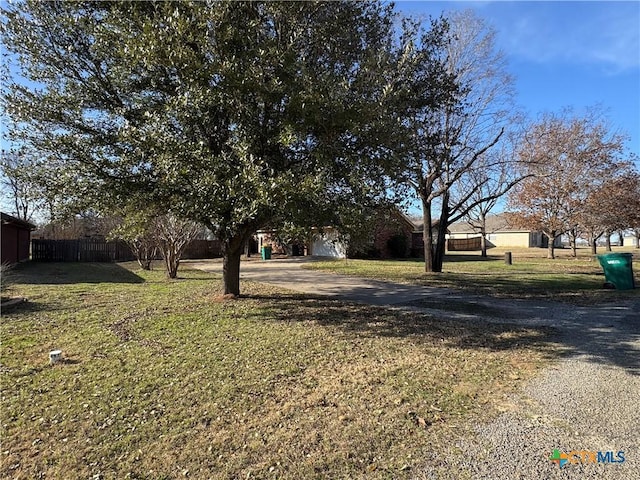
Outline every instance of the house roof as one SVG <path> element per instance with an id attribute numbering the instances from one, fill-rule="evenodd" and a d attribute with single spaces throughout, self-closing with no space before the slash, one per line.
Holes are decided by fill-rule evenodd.
<path id="1" fill-rule="evenodd" d="M 488 215 L 486 218 L 486 229 L 487 233 L 508 232 L 528 232 L 531 230 L 517 227 L 510 222 L 508 213 L 500 213 L 502 214 Z M 449 231 L 452 233 L 478 233 L 478 231 L 472 227 L 469 223 L 465 221 L 457 222 L 449 226 Z"/>
<path id="2" fill-rule="evenodd" d="M 412 222 L 414 226 L 414 233 L 420 233 L 420 235 L 423 231 L 423 227 L 424 223 L 423 222 L 419 222 L 413 221 L 415 222 Z M 432 222 L 432 228 L 434 229 L 438 229 L 440 224 L 440 220 L 436 220 Z M 446 233 L 451 233 L 451 232 L 450 228 L 447 228 Z"/>
<path id="3" fill-rule="evenodd" d="M 23 220 L 13 216 L 7 214 L 3 212 L 0 212 L 2 224 L 13 225 L 20 227 L 24 229 L 35 230 L 36 226 L 30 222 Z"/>
<path id="4" fill-rule="evenodd" d="M 414 222 L 413 218 L 404 213 L 403 211 L 396 207 L 395 210 L 399 215 L 402 220 L 415 231 L 417 228 L 416 222 Z"/>

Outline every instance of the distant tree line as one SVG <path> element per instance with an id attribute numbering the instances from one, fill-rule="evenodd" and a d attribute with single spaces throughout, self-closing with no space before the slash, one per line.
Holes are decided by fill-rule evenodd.
<path id="1" fill-rule="evenodd" d="M 518 154 L 522 171 L 526 178 L 514 188 L 510 195 L 510 205 L 515 211 L 513 217 L 520 226 L 542 231 L 549 238 L 548 257 L 554 258 L 554 239 L 560 235 L 567 234 L 575 257 L 578 238 L 586 238 L 595 254 L 598 239 L 605 236 L 608 240 L 613 233 L 631 229 L 640 237 L 640 175 L 635 166 L 632 156 L 625 154 L 624 145 L 625 136 L 612 131 L 599 110 L 594 109 L 583 116 L 569 110 L 556 114 L 545 114 L 527 130 Z"/>

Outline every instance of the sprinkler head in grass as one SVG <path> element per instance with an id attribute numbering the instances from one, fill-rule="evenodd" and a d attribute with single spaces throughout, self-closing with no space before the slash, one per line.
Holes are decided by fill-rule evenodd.
<path id="1" fill-rule="evenodd" d="M 60 350 L 54 350 L 49 352 L 49 361 L 50 365 L 53 365 L 61 361 L 62 357 L 62 351 Z"/>

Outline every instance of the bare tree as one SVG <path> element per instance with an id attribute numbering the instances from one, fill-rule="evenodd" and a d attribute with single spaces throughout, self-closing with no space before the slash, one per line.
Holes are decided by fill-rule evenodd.
<path id="1" fill-rule="evenodd" d="M 155 217 L 144 210 L 137 210 L 124 213 L 119 224 L 112 229 L 109 235 L 110 238 L 119 239 L 124 241 L 128 244 L 136 258 L 137 262 L 143 270 L 151 270 L 152 262 L 158 254 L 158 244 L 155 232 Z"/>
<path id="2" fill-rule="evenodd" d="M 157 242 L 159 248 L 165 263 L 168 278 L 176 278 L 178 269 L 183 251 L 190 242 L 195 239 L 202 229 L 200 225 L 192 221 L 183 219 L 171 213 L 156 217 L 154 224 L 154 232 Z"/>
<path id="3" fill-rule="evenodd" d="M 492 233 L 487 226 L 487 217 L 496 207 L 503 196 L 516 185 L 525 178 L 520 172 L 514 160 L 516 135 L 509 141 L 503 141 L 492 150 L 479 158 L 476 164 L 455 186 L 452 190 L 453 204 L 462 206 L 458 209 L 463 211 L 465 220 L 481 238 L 481 257 L 487 257 L 487 234 Z M 457 217 L 453 217 L 453 221 L 457 221 Z"/>
<path id="4" fill-rule="evenodd" d="M 158 215 L 157 209 L 150 207 L 137 209 L 131 206 L 121 212 L 121 223 L 111 231 L 109 236 L 126 241 L 135 255 L 140 267 L 144 270 L 150 270 L 152 262 L 160 251 L 164 261 L 166 272 L 168 278 L 176 278 L 181 258 L 185 249 L 202 231 L 202 226 L 192 221 L 184 219 L 172 213 Z"/>
<path id="5" fill-rule="evenodd" d="M 440 52 L 440 59 L 444 62 L 446 74 L 456 83 L 457 89 L 452 97 L 435 108 L 406 120 L 413 128 L 413 148 L 408 149 L 404 180 L 414 190 L 422 204 L 425 271 L 441 272 L 444 258 L 446 227 L 463 217 L 467 212 L 481 201 L 481 191 L 486 182 L 481 181 L 463 195 L 455 196 L 456 185 L 469 180 L 469 173 L 474 170 L 480 171 L 480 161 L 502 138 L 512 106 L 513 94 L 513 80 L 507 73 L 504 55 L 495 48 L 495 31 L 471 11 L 451 13 L 448 17 L 449 27 L 444 44 Z M 432 208 L 440 206 L 438 229 L 434 232 L 432 223 Z M 471 201 L 472 194 L 479 194 L 475 201 Z M 495 192 L 490 197 L 500 196 Z"/>
<path id="6" fill-rule="evenodd" d="M 631 163 L 619 165 L 615 170 L 611 172 L 611 177 L 604 179 L 599 187 L 591 192 L 585 202 L 585 206 L 578 218 L 580 228 L 584 231 L 591 246 L 592 255 L 597 253 L 597 240 L 605 235 L 607 251 L 611 251 L 610 236 L 617 231 L 622 240 L 622 231 L 633 226 L 640 218 L 640 175 L 633 167 Z"/>
<path id="7" fill-rule="evenodd" d="M 623 136 L 612 132 L 599 110 L 593 109 L 582 116 L 575 115 L 570 109 L 557 114 L 546 114 L 530 128 L 519 154 L 525 174 L 530 176 L 513 189 L 509 204 L 517 211 L 514 217 L 520 226 L 542 231 L 548 239 L 548 258 L 555 258 L 554 241 L 558 236 L 575 228 L 580 224 L 580 214 L 586 210 L 587 198 L 601 186 L 603 178 L 609 178 L 610 173 L 618 161 L 623 149 Z"/>

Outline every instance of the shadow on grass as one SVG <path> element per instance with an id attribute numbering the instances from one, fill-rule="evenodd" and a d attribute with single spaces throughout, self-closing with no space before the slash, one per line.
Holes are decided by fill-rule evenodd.
<path id="1" fill-rule="evenodd" d="M 28 262 L 16 266 L 14 270 L 14 282 L 28 284 L 68 284 L 89 283 L 93 284 L 100 283 L 123 283 L 136 284 L 143 283 L 145 280 L 129 270 L 116 263 L 90 263 L 72 262 L 66 263 Z"/>
<path id="2" fill-rule="evenodd" d="M 495 323 L 478 319 L 470 320 L 444 319 L 440 317 L 410 312 L 404 312 L 383 307 L 374 306 L 330 300 L 325 297 L 291 294 L 282 294 L 275 297 L 271 296 L 249 295 L 243 298 L 260 300 L 262 305 L 267 309 L 267 316 L 283 322 L 305 322 L 312 320 L 322 326 L 336 328 L 347 335 L 366 337 L 408 338 L 419 344 L 436 344 L 465 349 L 484 348 L 497 351 L 527 348 L 535 348 L 551 352 L 554 340 L 557 336 L 556 329 L 549 327 L 526 327 L 508 323 Z"/>
<path id="3" fill-rule="evenodd" d="M 427 286 L 457 288 L 483 294 L 521 298 L 560 296 L 571 296 L 582 292 L 602 290 L 602 286 L 604 282 L 604 274 L 598 274 L 592 275 L 579 272 L 567 272 L 543 276 L 534 272 L 514 272 L 511 276 L 507 273 L 451 273 L 447 272 L 439 276 L 430 276 L 419 282 Z M 624 295 L 631 297 L 640 294 L 632 292 Z"/>
<path id="4" fill-rule="evenodd" d="M 404 312 L 387 308 L 343 302 L 316 296 L 280 294 L 276 296 L 250 295 L 244 298 L 260 300 L 261 305 L 267 310 L 267 316 L 283 322 L 303 322 L 312 320 L 323 326 L 335 328 L 350 336 L 365 337 L 398 337 L 407 338 L 418 344 L 437 344 L 466 350 L 487 349 L 495 351 L 533 349 L 548 357 L 571 356 L 582 356 L 595 363 L 620 367 L 633 375 L 640 375 L 640 302 L 630 302 L 621 306 L 576 307 L 572 320 L 566 320 L 554 327 L 546 326 L 525 326 L 509 322 L 508 317 L 499 322 L 487 321 L 478 317 L 467 319 L 446 319 L 447 311 L 442 309 L 442 315 L 432 315 Z M 553 306 L 541 304 L 536 315 L 549 315 L 553 320 Z"/>
<path id="5" fill-rule="evenodd" d="M 492 262 L 504 262 L 504 254 L 493 254 L 489 253 L 487 257 L 483 257 L 479 254 L 464 254 L 445 254 L 443 266 L 446 268 L 446 263 L 464 263 L 471 262 L 469 263 Z M 377 259 L 370 259 L 370 261 L 376 261 L 385 262 L 392 261 L 414 263 L 424 265 L 425 262 L 424 257 L 409 257 L 407 258 Z"/>
<path id="6" fill-rule="evenodd" d="M 28 299 L 24 299 L 26 300 L 10 308 L 3 308 L 3 314 L 9 314 L 13 316 L 27 315 L 33 313 L 39 312 L 50 311 L 57 309 L 56 308 L 46 304 L 39 302 L 35 302 Z"/>
<path id="7" fill-rule="evenodd" d="M 444 264 L 445 268 L 447 263 L 453 263 L 476 262 L 493 262 L 504 259 L 504 256 L 494 255 L 489 254 L 486 258 L 479 255 L 473 255 L 457 254 L 455 255 L 445 255 Z M 423 262 L 425 260 L 421 259 Z"/>

